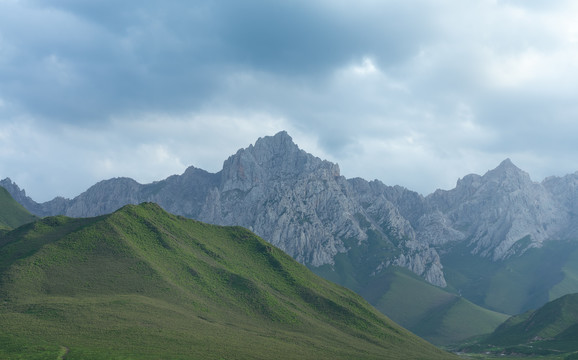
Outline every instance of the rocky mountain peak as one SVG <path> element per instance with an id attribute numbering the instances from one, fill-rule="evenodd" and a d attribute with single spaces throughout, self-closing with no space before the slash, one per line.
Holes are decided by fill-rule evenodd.
<path id="1" fill-rule="evenodd" d="M 25 189 L 20 189 L 18 185 L 11 180 L 8 176 L 6 179 L 0 180 L 0 186 L 5 188 L 11 195 L 16 201 L 22 205 L 32 213 L 36 215 L 41 216 L 45 215 L 40 212 L 36 203 L 31 199 L 27 195 Z"/>
<path id="2" fill-rule="evenodd" d="M 513 163 L 510 158 L 506 158 L 500 163 L 496 169 L 517 169 L 519 170 Z"/>
<path id="3" fill-rule="evenodd" d="M 273 136 L 270 136 L 258 139 L 254 146 L 249 146 L 244 152 L 251 156 L 255 160 L 256 164 L 265 169 L 273 169 L 293 172 L 296 170 L 301 171 L 307 163 L 311 161 L 313 157 L 303 151 L 295 144 L 290 136 L 284 130 Z"/>
<path id="4" fill-rule="evenodd" d="M 0 181 L 0 186 L 4 187 L 7 190 L 12 194 L 21 194 L 24 196 L 26 196 L 25 190 L 19 188 L 17 184 L 16 184 L 8 177 Z"/>
<path id="5" fill-rule="evenodd" d="M 443 215 L 426 227 L 424 234 L 431 234 L 433 229 L 441 228 L 457 230 L 462 236 L 444 237 L 448 241 L 460 241 L 467 238 L 472 247 L 472 251 L 495 260 L 500 260 L 523 252 L 529 248 L 541 246 L 541 242 L 553 236 L 567 223 L 567 216 L 552 198 L 552 194 L 542 185 L 532 182 L 529 175 L 514 165 L 510 159 L 505 159 L 499 166 L 483 175 L 469 175 L 458 181 L 456 188 L 448 191 L 437 191 L 428 198 L 429 203 Z"/>
<path id="6" fill-rule="evenodd" d="M 483 181 L 496 183 L 501 185 L 506 189 L 514 190 L 518 187 L 523 186 L 527 186 L 532 183 L 529 174 L 519 168 L 508 158 L 501 162 L 499 166 L 494 169 L 489 171 L 482 177 Z"/>
<path id="7" fill-rule="evenodd" d="M 508 158 L 500 163 L 497 167 L 487 172 L 482 176 L 475 174 L 469 174 L 458 180 L 455 188 L 449 191 L 443 190 L 438 190 L 428 197 L 436 202 L 439 208 L 444 211 L 461 203 L 469 201 L 475 198 L 479 198 L 494 197 L 498 194 L 507 194 L 531 187 L 535 184 L 531 180 L 529 174 L 520 169 Z"/>
<path id="8" fill-rule="evenodd" d="M 237 189 L 243 191 L 247 191 L 254 187 L 267 183 L 272 179 L 293 178 L 319 171 L 321 176 L 339 176 L 340 172 L 338 165 L 320 159 L 300 149 L 286 132 L 282 131 L 273 136 L 259 138 L 255 144 L 239 151 L 224 162 L 222 173 L 222 186 L 225 191 Z"/>
<path id="9" fill-rule="evenodd" d="M 299 151 L 298 147 L 293 141 L 292 137 L 285 131 L 281 131 L 273 136 L 268 136 L 260 138 L 256 141 L 254 146 L 252 145 L 248 148 L 252 150 L 254 154 L 262 154 L 281 155 L 293 153 Z"/>

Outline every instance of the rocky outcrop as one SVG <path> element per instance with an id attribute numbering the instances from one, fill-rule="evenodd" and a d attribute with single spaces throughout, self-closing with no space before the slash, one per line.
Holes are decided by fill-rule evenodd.
<path id="1" fill-rule="evenodd" d="M 578 233 L 578 172 L 561 177 L 550 177 L 545 179 L 542 184 L 552 197 L 555 204 L 563 209 L 565 214 L 563 223 L 561 227 L 562 229 L 557 237 L 564 238 L 570 238 L 576 236 Z"/>
<path id="2" fill-rule="evenodd" d="M 528 174 L 516 167 L 508 158 L 496 168 L 483 175 L 469 175 L 458 181 L 456 188 L 449 191 L 439 190 L 426 198 L 430 206 L 434 210 L 421 219 L 426 219 L 420 227 L 421 239 L 433 245 L 442 244 L 448 242 L 466 240 L 472 249 L 472 253 L 498 260 L 520 254 L 532 247 L 539 247 L 543 241 L 557 237 L 563 229 L 568 227 L 570 218 L 567 207 L 560 203 L 544 185 L 532 182 Z"/>
<path id="3" fill-rule="evenodd" d="M 335 255 L 346 250 L 340 239 L 346 237 L 363 239 L 364 235 L 353 217 L 356 212 L 356 204 L 347 196 L 344 179 L 339 176 L 339 166 L 314 157 L 299 149 L 285 132 L 272 138 L 260 139 L 254 146 L 241 150 L 224 162 L 219 187 L 211 190 L 197 218 L 206 222 L 229 225 L 233 224 L 248 227 L 301 262 L 313 266 L 318 266 L 332 263 Z"/>
<path id="4" fill-rule="evenodd" d="M 68 203 L 68 200 L 61 197 L 56 198 L 47 203 L 41 204 L 37 203 L 27 196 L 24 189 L 20 189 L 18 185 L 13 182 L 10 178 L 6 178 L 0 181 L 0 186 L 4 187 L 18 203 L 24 206 L 27 210 L 33 214 L 41 217 L 64 213 Z"/>
<path id="5" fill-rule="evenodd" d="M 360 195 L 359 187 L 371 188 L 372 184 L 360 179 L 351 182 L 341 176 L 338 165 L 319 159 L 299 149 L 288 135 L 283 132 L 273 137 L 258 140 L 255 145 L 239 151 L 224 162 L 219 189 L 211 190 L 198 218 L 203 221 L 221 224 L 235 224 L 248 227 L 301 262 L 310 266 L 332 265 L 337 254 L 351 252 L 351 239 L 359 245 L 367 241 L 370 233 L 399 248 L 412 247 L 414 256 L 410 259 L 392 254 L 391 260 L 424 276 L 439 269 L 431 264 L 438 261 L 435 250 L 426 246 L 418 246 L 412 227 L 385 195 L 379 196 L 377 202 L 375 191 Z M 441 267 L 437 274 L 429 276 L 439 285 L 445 286 Z M 422 258 L 421 253 L 428 255 Z"/>
<path id="6" fill-rule="evenodd" d="M 0 182 L 29 211 L 40 216 L 62 214 L 74 217 L 87 217 L 113 212 L 124 205 L 145 202 L 156 202 L 169 212 L 215 224 L 245 226 L 285 251 L 299 261 L 311 267 L 333 266 L 338 255 L 354 258 L 372 268 L 364 276 L 373 276 L 389 266 L 403 266 L 438 286 L 446 286 L 440 254 L 457 244 L 466 245 L 472 253 L 497 261 L 522 254 L 531 247 L 539 247 L 544 241 L 577 235 L 576 215 L 578 211 L 578 173 L 561 178 L 550 178 L 541 183 L 532 182 L 529 176 L 507 159 L 496 168 L 481 176 L 472 174 L 460 179 L 453 190 L 439 190 L 426 197 L 399 186 L 388 186 L 376 180 L 369 182 L 359 178 L 347 179 L 340 175 L 339 166 L 300 150 L 285 131 L 270 137 L 260 138 L 255 144 L 240 150 L 224 162 L 222 170 L 214 174 L 190 166 L 184 173 L 150 184 L 140 184 L 129 178 L 117 178 L 100 182 L 74 199 L 57 198 L 41 205 L 33 201 L 8 178 Z"/>

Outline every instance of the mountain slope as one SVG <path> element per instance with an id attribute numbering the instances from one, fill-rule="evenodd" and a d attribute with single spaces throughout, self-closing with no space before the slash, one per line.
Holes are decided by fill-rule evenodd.
<path id="1" fill-rule="evenodd" d="M 15 228 L 21 225 L 34 221 L 36 217 L 29 213 L 22 205 L 15 201 L 7 190 L 0 186 L 0 230 Z"/>
<path id="2" fill-rule="evenodd" d="M 3 302 L 0 306 L 0 354 L 2 358 L 44 358 L 89 359 L 131 358 L 148 359 L 164 358 L 179 359 L 202 358 L 333 358 L 438 359 L 453 358 L 399 327 L 350 291 L 319 278 L 279 250 L 242 228 L 213 226 L 169 214 L 153 203 L 136 206 L 126 206 L 113 214 L 92 218 L 49 217 L 0 236 L 0 292 Z"/>
<path id="3" fill-rule="evenodd" d="M 523 256 L 514 257 L 504 260 L 495 262 L 490 259 L 473 255 L 467 247 L 454 247 L 451 252 L 442 255 L 449 284 L 448 289 L 458 293 L 475 303 L 484 307 L 509 314 L 517 314 L 540 307 L 547 302 L 569 293 L 578 292 L 578 242 L 574 240 L 547 241 L 541 248 L 533 248 L 526 251 Z"/>
<path id="4" fill-rule="evenodd" d="M 576 340 L 578 335 L 578 294 L 569 294 L 550 302 L 536 310 L 512 317 L 488 336 L 484 338 L 476 345 L 469 344 L 469 348 L 479 351 L 488 351 L 504 353 L 533 354 L 556 354 L 578 352 L 578 344 Z"/>
<path id="5" fill-rule="evenodd" d="M 435 344 L 442 345 L 455 344 L 472 337 L 492 332 L 507 319 L 507 315 L 491 311 L 476 305 L 462 297 L 429 284 L 405 269 L 401 268 L 391 268 L 377 277 L 359 293 L 378 309 L 397 323 L 403 326 L 417 335 Z"/>

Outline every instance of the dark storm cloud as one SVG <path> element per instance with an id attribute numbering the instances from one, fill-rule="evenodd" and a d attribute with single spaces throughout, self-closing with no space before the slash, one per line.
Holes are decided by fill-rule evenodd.
<path id="1" fill-rule="evenodd" d="M 422 24 L 418 27 L 417 12 L 404 2 L 392 2 L 377 11 L 363 4 L 336 9 L 319 2 L 250 0 L 246 1 L 187 1 L 163 2 L 61 1 L 56 0 L 28 3 L 9 3 L 2 19 L 2 38 L 15 50 L 0 74 L 3 85 L 0 95 L 7 101 L 15 103 L 25 111 L 47 118 L 72 121 L 101 120 L 113 114 L 140 111 L 162 111 L 175 112 L 200 106 L 222 89 L 222 82 L 232 73 L 243 71 L 269 72 L 281 77 L 288 76 L 317 81 L 326 77 L 338 66 L 367 54 L 374 54 L 382 65 L 392 65 L 411 56 L 420 40 L 429 30 Z"/>
<path id="2" fill-rule="evenodd" d="M 274 1 L 253 0 L 249 1 L 226 1 L 215 9 L 222 21 L 221 37 L 229 46 L 235 59 L 252 67 L 281 74 L 313 76 L 317 73 L 326 73 L 360 56 L 375 53 L 385 63 L 394 63 L 411 56 L 416 44 L 416 39 L 427 34 L 424 24 L 420 27 L 416 26 L 418 12 L 410 9 L 411 5 L 401 2 L 389 2 L 379 9 L 369 8 L 362 2 L 344 8 L 325 6 L 322 2 L 300 1 Z M 406 41 L 398 41 L 403 37 Z"/>
<path id="3" fill-rule="evenodd" d="M 186 11 L 165 14 L 153 8 L 140 11 L 138 6 L 128 8 L 105 2 L 96 6 L 89 2 L 77 4 L 43 2 L 40 7 L 26 7 L 17 9 L 21 16 L 16 17 L 9 25 L 4 24 L 3 38 L 14 48 L 13 55 L 9 60 L 10 68 L 0 72 L 0 79 L 5 84 L 0 94 L 8 101 L 16 103 L 26 111 L 48 118 L 74 121 L 101 120 L 111 114 L 126 111 L 144 111 L 161 107 L 177 109 L 195 103 L 197 99 L 212 91 L 216 71 L 214 67 L 223 61 L 213 61 L 214 52 L 207 27 L 197 24 L 200 20 L 192 17 L 187 29 L 182 29 Z"/>

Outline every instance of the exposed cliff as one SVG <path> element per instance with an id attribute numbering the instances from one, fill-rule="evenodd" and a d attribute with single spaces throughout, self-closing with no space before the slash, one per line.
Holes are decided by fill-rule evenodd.
<path id="1" fill-rule="evenodd" d="M 469 175 L 458 181 L 456 188 L 449 191 L 437 191 L 426 198 L 433 211 L 424 216 L 430 219 L 435 216 L 435 221 L 424 221 L 421 227 L 421 239 L 435 245 L 450 241 L 466 240 L 472 248 L 472 253 L 498 260 L 522 253 L 532 247 L 539 247 L 543 241 L 558 237 L 570 224 L 569 209 L 567 205 L 561 202 L 562 196 L 558 199 L 542 184 L 532 182 L 528 174 L 516 167 L 510 160 L 506 159 L 496 169 L 489 171 L 483 176 Z M 435 236 L 443 232 L 448 236 Z"/>

